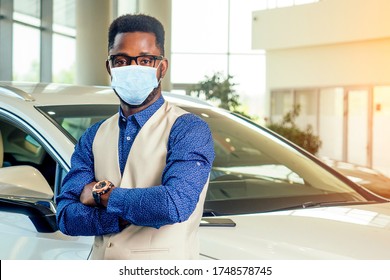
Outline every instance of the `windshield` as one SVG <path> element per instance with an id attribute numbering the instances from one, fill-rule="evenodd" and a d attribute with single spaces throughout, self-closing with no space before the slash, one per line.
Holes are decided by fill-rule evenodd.
<path id="1" fill-rule="evenodd" d="M 220 215 L 264 212 L 297 207 L 303 208 L 308 205 L 322 205 L 336 203 L 359 203 L 366 202 L 366 199 L 349 185 L 305 155 L 288 144 L 274 136 L 266 130 L 227 112 L 223 112 L 212 107 L 201 108 L 183 107 L 187 111 L 196 114 L 208 123 L 212 131 L 216 156 L 210 176 L 210 181 L 206 198 L 205 209 L 206 215 Z M 118 111 L 118 105 L 83 105 L 76 109 L 72 106 L 40 107 L 41 110 L 64 130 L 66 134 L 76 142 L 87 127 L 98 121 L 105 119 Z"/>

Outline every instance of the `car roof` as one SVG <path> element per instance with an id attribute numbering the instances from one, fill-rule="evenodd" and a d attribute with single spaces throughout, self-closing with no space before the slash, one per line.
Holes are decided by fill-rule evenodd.
<path id="1" fill-rule="evenodd" d="M 28 102 L 34 104 L 34 106 L 41 106 L 62 105 L 66 104 L 70 105 L 75 104 L 119 104 L 119 100 L 110 86 L 97 86 L 79 85 L 48 83 L 20 82 L 4 82 L 0 81 L 0 96 L 7 98 L 9 102 L 13 102 L 24 103 Z M 164 98 L 171 102 L 176 104 L 189 106 L 193 105 L 208 106 L 213 107 L 210 104 L 197 98 L 189 96 L 166 92 L 163 93 Z"/>

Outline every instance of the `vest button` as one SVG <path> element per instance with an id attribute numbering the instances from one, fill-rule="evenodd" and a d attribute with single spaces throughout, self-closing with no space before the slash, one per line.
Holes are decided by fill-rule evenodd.
<path id="1" fill-rule="evenodd" d="M 129 141 L 132 139 L 130 138 L 132 137 L 128 136 L 125 138 Z"/>

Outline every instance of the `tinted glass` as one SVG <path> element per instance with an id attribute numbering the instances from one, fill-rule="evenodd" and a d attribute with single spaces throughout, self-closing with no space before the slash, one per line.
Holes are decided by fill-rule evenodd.
<path id="1" fill-rule="evenodd" d="M 53 122 L 58 125 L 71 140 L 75 143 L 78 141 L 84 131 L 90 126 L 97 122 L 105 119 L 109 117 L 118 112 L 118 105 L 70 105 L 66 106 L 54 106 L 36 107 L 43 113 Z"/>

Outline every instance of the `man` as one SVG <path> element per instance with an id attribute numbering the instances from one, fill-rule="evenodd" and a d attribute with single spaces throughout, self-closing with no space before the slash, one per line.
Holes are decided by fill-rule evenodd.
<path id="1" fill-rule="evenodd" d="M 106 63 L 107 70 L 111 77 L 112 86 L 120 100 L 119 112 L 111 118 L 93 125 L 86 131 L 77 144 L 71 162 L 72 166 L 64 181 L 61 193 L 57 200 L 58 207 L 57 218 L 60 230 L 69 235 L 94 235 L 95 239 L 90 258 L 95 259 L 193 259 L 198 257 L 197 232 L 202 214 L 209 175 L 214 157 L 213 143 L 211 133 L 206 123 L 200 118 L 166 102 L 162 96 L 160 82 L 168 70 L 168 62 L 164 55 L 164 29 L 160 22 L 152 17 L 144 15 L 125 15 L 114 20 L 109 29 L 108 59 Z"/>

